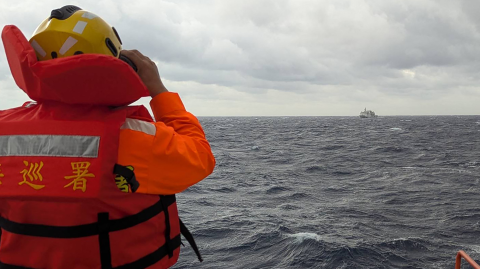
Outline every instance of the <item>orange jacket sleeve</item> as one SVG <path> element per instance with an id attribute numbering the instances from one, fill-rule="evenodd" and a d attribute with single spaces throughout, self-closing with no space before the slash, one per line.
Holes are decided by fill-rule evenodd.
<path id="1" fill-rule="evenodd" d="M 161 194 L 165 195 L 178 193 L 200 181 L 212 173 L 215 165 L 215 160 L 202 128 L 197 118 L 186 110 L 180 98 L 176 93 L 166 92 L 156 96 L 149 102 L 157 122 L 153 123 L 132 119 L 128 119 L 122 128 L 120 138 L 118 163 L 122 165 L 132 165 L 136 178 L 140 185 L 136 193 Z"/>

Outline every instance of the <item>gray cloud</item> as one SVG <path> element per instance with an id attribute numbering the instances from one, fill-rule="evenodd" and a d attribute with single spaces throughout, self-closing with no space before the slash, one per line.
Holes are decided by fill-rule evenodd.
<path id="1" fill-rule="evenodd" d="M 469 1 L 425 0 L 413 1 L 353 0 L 293 0 L 233 1 L 217 0 L 195 1 L 191 0 L 171 1 L 89 1 L 81 1 L 78 5 L 103 17 L 119 31 L 126 49 L 135 48 L 156 60 L 163 78 L 180 87 L 180 82 L 193 82 L 202 87 L 205 98 L 221 98 L 216 90 L 207 90 L 215 85 L 232 94 L 236 92 L 245 93 L 237 102 L 252 102 L 246 97 L 263 98 L 275 90 L 278 101 L 264 100 L 273 111 L 268 113 L 277 113 L 296 93 L 301 102 L 312 102 L 308 111 L 312 114 L 326 113 L 329 105 L 336 113 L 353 114 L 366 103 L 383 107 L 380 103 L 395 100 L 399 107 L 392 113 L 407 113 L 411 107 L 402 112 L 400 104 L 408 103 L 421 105 L 426 100 L 443 104 L 445 98 L 457 98 L 460 103 L 469 95 L 479 101 L 479 63 L 480 20 L 478 16 L 480 4 Z M 15 6 L 0 3 L 0 9 L 5 11 L 0 19 L 3 24 L 17 24 L 28 37 L 36 26 L 52 9 L 64 5 L 59 1 L 44 1 L 42 4 L 33 1 Z M 4 58 L 0 58 L 0 80 L 7 80 Z M 479 113 L 479 108 L 462 105 L 465 114 Z M 314 102 L 319 98 L 325 102 L 321 111 L 316 112 Z M 426 110 L 416 112 L 422 114 L 434 114 L 443 112 L 439 109 L 434 111 Z M 19 12 L 27 15 L 30 20 L 18 19 Z M 334 107 L 332 101 L 345 103 Z M 189 96 L 198 96 L 193 92 L 188 91 Z"/>

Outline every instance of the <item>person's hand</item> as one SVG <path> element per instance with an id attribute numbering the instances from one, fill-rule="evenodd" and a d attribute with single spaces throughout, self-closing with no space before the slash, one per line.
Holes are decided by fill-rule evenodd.
<path id="1" fill-rule="evenodd" d="M 137 73 L 147 88 L 152 98 L 159 94 L 163 92 L 168 92 L 168 91 L 163 84 L 160 77 L 156 64 L 149 58 L 145 56 L 137 50 L 122 50 L 121 54 L 129 58 L 136 66 L 138 70 Z"/>

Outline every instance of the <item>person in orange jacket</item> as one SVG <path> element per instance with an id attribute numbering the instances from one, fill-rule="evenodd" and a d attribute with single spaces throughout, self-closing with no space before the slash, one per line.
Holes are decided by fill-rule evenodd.
<path id="1" fill-rule="evenodd" d="M 17 268 L 95 268 L 100 264 L 102 268 L 168 268 L 177 262 L 180 251 L 182 233 L 192 246 L 201 262 L 201 256 L 191 234 L 179 218 L 175 195 L 205 178 L 214 171 L 215 159 L 198 119 L 186 110 L 178 94 L 169 92 L 163 84 L 155 63 L 136 50 L 122 50 L 120 38 L 116 30 L 94 14 L 74 6 L 66 6 L 55 10 L 36 30 L 29 42 L 15 25 L 6 25 L 1 33 L 8 62 L 15 82 L 34 102 L 27 102 L 21 107 L 0 111 L 0 144 L 9 145 L 0 150 L 0 267 Z M 133 102 L 149 94 L 152 98 L 150 103 L 155 121 L 143 106 L 128 106 Z"/>
<path id="2" fill-rule="evenodd" d="M 120 38 L 116 30 L 94 14 L 71 5 L 52 11 L 51 16 L 37 28 L 30 41 L 40 61 L 88 53 L 97 53 L 109 55 L 126 60 L 136 66 L 138 76 L 143 82 L 152 98 L 150 103 L 156 122 L 151 123 L 146 119 L 128 119 L 122 128 L 120 135 L 118 163 L 133 168 L 138 187 L 132 189 L 138 193 L 157 194 L 165 195 L 179 193 L 205 178 L 212 173 L 215 165 L 215 160 L 203 130 L 197 118 L 186 110 L 178 94 L 168 91 L 162 82 L 156 65 L 152 60 L 136 50 L 122 50 Z M 117 183 L 120 189 L 127 191 L 133 191 L 125 185 L 123 176 L 117 176 Z"/>
<path id="3" fill-rule="evenodd" d="M 174 194 L 182 191 L 203 179 L 213 172 L 215 160 L 202 128 L 195 116 L 187 112 L 178 94 L 169 92 L 163 84 L 155 63 L 137 50 L 123 50 L 121 54 L 131 59 L 138 69 L 138 74 L 146 86 L 152 98 L 150 105 L 157 122 L 153 123 L 141 122 L 145 125 L 140 128 L 125 128 L 120 133 L 119 156 L 118 163 L 133 166 L 139 186 L 136 192 L 154 194 Z"/>
<path id="4" fill-rule="evenodd" d="M 120 132 L 119 155 L 118 163 L 130 165 L 134 167 L 137 180 L 139 184 L 138 193 L 161 194 L 174 194 L 182 191 L 203 179 L 213 172 L 215 160 L 202 128 L 197 118 L 186 110 L 178 94 L 169 92 L 163 84 L 160 77 L 155 63 L 136 50 L 125 51 L 121 53 L 131 59 L 138 69 L 138 74 L 146 86 L 152 98 L 150 105 L 157 122 L 153 123 L 143 122 L 144 126 L 139 129 L 131 128 L 125 128 Z"/>

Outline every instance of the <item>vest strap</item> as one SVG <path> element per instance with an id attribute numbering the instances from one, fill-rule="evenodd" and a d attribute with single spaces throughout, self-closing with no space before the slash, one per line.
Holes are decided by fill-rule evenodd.
<path id="1" fill-rule="evenodd" d="M 156 263 L 160 260 L 168 255 L 169 251 L 167 244 L 164 244 L 155 251 L 140 259 L 131 263 L 112 268 L 115 269 L 129 269 L 146 268 Z M 172 247 L 179 248 L 181 244 L 181 239 L 180 234 L 170 240 L 170 246 Z"/>
<path id="2" fill-rule="evenodd" d="M 112 268 L 111 259 L 111 252 L 109 235 L 108 231 L 109 227 L 109 215 L 108 211 L 103 213 L 99 213 L 98 216 L 99 241 L 100 258 L 101 262 L 101 268 L 104 269 L 110 269 Z"/>
<path id="3" fill-rule="evenodd" d="M 161 196 L 158 202 L 139 213 L 121 219 L 109 220 L 109 215 L 107 212 L 99 213 L 97 222 L 89 224 L 74 226 L 55 226 L 19 223 L 0 217 L 0 228 L 12 233 L 24 235 L 55 238 L 74 238 L 97 235 L 99 236 L 100 255 L 101 265 L 101 269 L 139 269 L 146 268 L 156 263 L 168 255 L 171 259 L 174 250 L 180 247 L 181 243 L 181 239 L 180 234 L 170 239 L 170 226 L 168 214 L 168 207 L 176 202 L 175 195 L 168 195 L 166 196 Z M 111 255 L 109 233 L 115 231 L 126 229 L 146 221 L 163 211 L 165 213 L 166 227 L 168 233 L 166 236 L 166 242 L 155 251 L 133 262 L 116 267 L 112 267 L 111 262 Z M 2 263 L 0 260 L 0 269 L 34 269 L 25 267 Z"/>
<path id="4" fill-rule="evenodd" d="M 8 264 L 2 263 L 0 260 L 0 269 L 34 269 L 32 268 L 31 268 L 19 266 Z"/>
<path id="5" fill-rule="evenodd" d="M 52 238 L 77 238 L 91 236 L 100 234 L 98 222 L 74 226 L 55 226 L 36 224 L 28 224 L 15 222 L 0 216 L 0 228 L 2 228 L 6 231 L 16 234 Z M 168 196 L 164 196 L 157 202 L 151 206 L 136 214 L 119 219 L 108 220 L 108 227 L 106 232 L 113 232 L 129 228 L 135 226 L 148 220 L 159 214 L 164 210 L 162 204 L 172 205 L 175 201 L 175 196 L 172 197 Z"/>
<path id="6" fill-rule="evenodd" d="M 202 258 L 198 248 L 192 234 L 191 233 L 187 228 L 184 223 L 180 220 L 180 229 L 181 233 L 185 238 L 188 242 L 196 254 L 199 261 L 202 262 L 203 262 L 203 258 Z"/>
<path id="7" fill-rule="evenodd" d="M 163 210 L 164 212 L 166 226 L 165 233 L 165 241 L 166 239 L 165 245 L 166 245 L 169 258 L 171 258 L 173 255 L 173 250 L 174 250 L 173 246 L 171 246 L 172 243 L 170 237 L 171 228 L 170 225 L 170 218 L 168 210 L 168 206 L 167 202 L 169 201 L 166 201 L 162 198 L 161 198 Z"/>
<path id="8" fill-rule="evenodd" d="M 159 248 L 153 252 L 143 257 L 138 260 L 131 263 L 112 268 L 113 267 L 107 267 L 114 269 L 140 269 L 147 268 L 152 265 L 153 265 L 159 261 L 163 258 L 168 255 L 168 249 L 165 243 L 164 245 Z M 0 260 L 0 269 L 35 269 L 31 268 L 2 263 Z M 179 235 L 172 239 L 171 238 L 172 246 L 176 246 L 176 248 L 180 247 L 181 241 L 180 235 Z M 103 264 L 102 265 L 102 269 L 106 268 Z"/>

